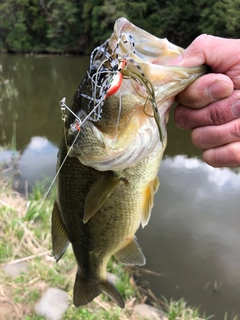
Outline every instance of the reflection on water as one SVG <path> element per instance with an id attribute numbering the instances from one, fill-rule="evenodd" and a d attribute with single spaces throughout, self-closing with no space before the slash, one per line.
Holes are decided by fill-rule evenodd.
<path id="1" fill-rule="evenodd" d="M 21 159 L 19 163 L 19 169 L 21 173 L 22 177 L 22 183 L 27 180 L 30 188 L 36 181 L 45 180 L 45 178 L 53 178 L 55 171 L 57 156 L 58 148 L 45 138 L 43 137 L 33 137 L 23 152 Z"/>
<path id="2" fill-rule="evenodd" d="M 226 168 L 222 169 L 213 169 L 197 158 L 201 153 L 192 144 L 190 140 L 190 133 L 182 131 L 176 128 L 172 120 L 168 123 L 169 141 L 159 175 L 161 183 L 159 190 L 155 197 L 155 203 L 151 219 L 148 226 L 138 232 L 138 237 L 147 259 L 146 268 L 165 274 L 162 278 L 148 277 L 152 289 L 157 296 L 177 299 L 185 296 L 190 305 L 201 305 L 201 310 L 211 314 L 216 314 L 216 319 L 222 319 L 226 310 L 230 315 L 233 311 L 240 314 L 238 294 L 240 290 L 240 232 L 239 210 L 240 204 L 239 192 L 240 186 L 240 173 Z M 21 173 L 20 187 L 23 188 L 26 179 L 30 186 L 35 180 L 43 179 L 47 176 L 54 177 L 58 145 L 62 129 L 62 125 L 59 101 L 65 96 L 69 102 L 85 73 L 88 63 L 88 58 L 72 57 L 40 57 L 8 56 L 0 56 L 3 77 L 13 79 L 19 93 L 18 97 L 7 101 L 0 102 L 3 111 L 0 115 L 2 122 L 0 129 L 6 132 L 7 139 L 1 143 L 11 142 L 13 131 L 13 123 L 15 118 L 17 131 L 17 148 L 21 153 L 19 164 L 19 169 Z M 5 152 L 4 157 L 12 155 Z M 0 163 L 4 155 L 0 154 Z"/>
<path id="3" fill-rule="evenodd" d="M 5 79 L 14 79 L 14 84 L 18 91 L 18 97 L 11 99 L 6 99 L 1 102 L 0 109 L 4 110 L 0 114 L 1 121 L 0 138 L 3 130 L 8 138 L 0 143 L 11 143 L 13 132 L 14 121 L 16 121 L 16 131 L 17 147 L 20 151 L 27 145 L 33 136 L 45 136 L 57 146 L 59 142 L 59 138 L 62 128 L 62 123 L 59 102 L 65 95 L 69 103 L 76 89 L 80 83 L 86 72 L 89 59 L 88 57 L 71 57 L 64 56 L 50 57 L 42 56 L 44 57 L 0 55 L 0 66 L 2 66 L 2 71 L 1 75 Z"/>
<path id="4" fill-rule="evenodd" d="M 45 186 L 48 187 L 54 177 L 57 159 L 58 148 L 48 140 L 44 137 L 32 137 L 31 141 L 25 148 L 21 154 L 7 150 L 0 152 L 0 165 L 8 165 L 10 170 L 6 172 L 9 174 L 13 174 L 14 177 L 13 182 L 14 189 L 21 193 L 31 192 L 33 185 L 38 181 L 43 181 Z"/>
<path id="5" fill-rule="evenodd" d="M 218 319 L 223 319 L 224 311 L 240 313 L 239 297 L 240 281 L 240 256 L 239 252 L 240 240 L 240 226 L 239 213 L 240 201 L 239 197 L 240 181 L 240 174 L 227 168 L 221 169 L 212 168 L 196 158 L 187 158 L 181 154 L 174 157 L 165 157 L 162 163 L 159 174 L 161 184 L 156 197 L 151 219 L 147 228 L 138 232 L 139 241 L 146 255 L 147 261 L 146 268 L 161 273 L 165 273 L 164 277 L 148 279 L 155 294 L 159 297 L 163 295 L 168 298 L 172 297 L 178 299 L 183 296 L 193 305 L 201 305 L 201 310 L 207 310 L 208 314 L 216 314 Z"/>

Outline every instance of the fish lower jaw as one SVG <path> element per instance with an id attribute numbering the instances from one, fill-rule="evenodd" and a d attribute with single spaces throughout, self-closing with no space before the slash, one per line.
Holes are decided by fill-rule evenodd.
<path id="1" fill-rule="evenodd" d="M 146 131 L 142 132 L 140 130 L 138 135 L 135 138 L 129 145 L 120 147 L 115 145 L 112 140 L 108 141 L 105 140 L 106 145 L 105 151 L 98 155 L 96 152 L 83 155 L 84 154 L 79 155 L 79 159 L 82 164 L 92 167 L 99 171 L 106 171 L 110 170 L 117 171 L 121 171 L 127 168 L 136 166 L 139 162 L 149 155 L 157 149 L 161 149 L 164 150 L 166 146 L 166 137 L 162 143 L 160 142 L 158 129 L 157 126 L 154 130 L 154 134 L 148 133 Z"/>

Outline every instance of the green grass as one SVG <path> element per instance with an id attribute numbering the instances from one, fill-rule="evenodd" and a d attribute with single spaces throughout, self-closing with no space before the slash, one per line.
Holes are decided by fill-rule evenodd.
<path id="1" fill-rule="evenodd" d="M 10 262 L 26 260 L 28 264 L 28 272 L 22 274 L 14 279 L 4 274 L 1 267 L 0 276 L 4 294 L 8 298 L 10 302 L 22 309 L 23 319 L 45 319 L 35 315 L 33 307 L 47 288 L 48 287 L 57 287 L 68 292 L 70 301 L 72 301 L 72 293 L 76 270 L 76 262 L 71 247 L 67 251 L 62 259 L 57 264 L 54 260 L 51 254 L 51 235 L 50 228 L 51 214 L 53 203 L 55 196 L 55 190 L 54 188 L 43 203 L 42 200 L 44 198 L 45 188 L 42 184 L 36 184 L 33 189 L 32 193 L 29 197 L 28 201 L 24 200 L 21 196 L 12 190 L 5 182 L 0 180 L 0 198 L 2 201 L 0 208 L 0 231 L 4 230 L 0 244 L 0 264 L 4 265 L 5 263 Z M 127 310 L 123 311 L 118 308 L 113 302 L 106 299 L 106 295 L 102 295 L 85 308 L 77 308 L 71 305 L 65 315 L 63 319 L 121 319 L 128 319 L 123 315 L 128 314 Z M 109 262 L 109 270 L 114 271 L 120 279 L 117 286 L 126 299 L 131 299 L 137 291 L 129 284 L 130 276 L 126 274 L 122 267 L 115 262 Z"/>
<path id="2" fill-rule="evenodd" d="M 162 298 L 165 303 L 166 308 L 168 311 L 168 319 L 171 320 L 179 319 L 188 320 L 200 320 L 203 318 L 200 318 L 198 308 L 191 308 L 187 306 L 186 302 L 182 299 L 181 299 L 177 301 L 172 301 L 172 299 L 169 303 L 166 299 Z M 214 318 L 212 317 L 214 316 L 205 317 L 204 315 L 204 319 L 207 320 Z"/>
<path id="3" fill-rule="evenodd" d="M 0 247 L 0 290 L 4 297 L 18 314 L 20 319 L 29 320 L 42 320 L 46 318 L 37 316 L 34 311 L 34 305 L 48 287 L 57 287 L 64 290 L 69 293 L 69 297 L 70 305 L 63 318 L 65 320 L 76 320 L 80 319 L 85 320 L 137 320 L 137 318 L 132 316 L 132 312 L 134 304 L 144 302 L 144 298 L 136 286 L 132 276 L 132 271 L 117 262 L 114 258 L 109 261 L 108 266 L 108 271 L 116 275 L 119 279 L 116 286 L 126 303 L 126 308 L 123 310 L 118 307 L 105 295 L 101 295 L 85 307 L 77 308 L 72 304 L 72 297 L 73 287 L 76 271 L 76 262 L 71 247 L 66 252 L 63 258 L 57 264 L 54 260 L 51 253 L 51 239 L 50 224 L 52 207 L 55 196 L 55 189 L 47 196 L 46 200 L 42 203 L 45 188 L 42 183 L 34 186 L 33 191 L 28 200 L 23 199 L 19 194 L 11 190 L 8 182 L 0 179 L 0 232 L 1 236 Z M 188 308 L 184 299 L 178 301 L 162 301 L 164 311 L 159 307 L 169 320 L 206 320 L 212 317 L 200 317 L 198 308 Z M 1 265 L 19 260 L 28 262 L 28 272 L 20 274 L 17 278 L 13 278 L 4 274 Z M 227 314 L 223 320 L 235 320 L 238 318 L 228 317 Z M 1 313 L 1 303 L 0 305 L 0 315 Z"/>
<path id="4" fill-rule="evenodd" d="M 120 263 L 113 257 L 109 260 L 107 270 L 119 278 L 119 280 L 116 284 L 117 289 L 124 299 L 124 300 L 135 297 L 138 295 L 138 291 L 136 285 L 135 287 L 133 279 L 129 272 L 129 268 L 126 267 Z"/>

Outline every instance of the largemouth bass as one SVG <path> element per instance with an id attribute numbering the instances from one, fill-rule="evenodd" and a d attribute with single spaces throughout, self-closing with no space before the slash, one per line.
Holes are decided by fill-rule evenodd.
<path id="1" fill-rule="evenodd" d="M 153 203 L 153 197 L 159 185 L 157 175 L 167 140 L 166 126 L 169 110 L 177 94 L 205 72 L 205 67 L 187 68 L 171 66 L 171 61 L 183 53 L 183 49 L 170 43 L 165 39 L 160 39 L 135 26 L 124 18 L 120 18 L 115 23 L 113 34 L 104 44 L 94 50 L 90 59 L 90 69 L 73 98 L 69 109 L 62 100 L 64 128 L 59 150 L 58 163 L 57 199 L 54 205 L 52 216 L 52 235 L 53 255 L 58 262 L 71 242 L 78 267 L 74 288 L 74 304 L 78 306 L 85 305 L 101 293 L 105 293 L 115 301 L 120 307 L 124 308 L 124 301 L 114 285 L 107 279 L 106 272 L 108 259 L 113 255 L 122 263 L 141 266 L 145 264 L 145 257 L 136 239 L 135 234 L 140 225 L 145 226 L 149 220 Z"/>

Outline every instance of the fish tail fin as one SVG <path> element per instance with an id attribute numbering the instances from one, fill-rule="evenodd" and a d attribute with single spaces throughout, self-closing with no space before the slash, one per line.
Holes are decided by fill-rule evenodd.
<path id="1" fill-rule="evenodd" d="M 124 308 L 125 304 L 123 299 L 113 284 L 108 280 L 103 281 L 99 282 L 90 279 L 83 276 L 78 272 L 77 271 L 74 287 L 74 303 L 76 307 L 80 306 L 85 305 L 90 302 L 101 293 L 105 293 L 106 294 L 116 302 L 119 307 Z"/>
<path id="2" fill-rule="evenodd" d="M 119 307 L 123 308 L 125 307 L 125 303 L 122 297 L 116 288 L 111 282 L 110 280 L 106 280 L 100 283 L 100 284 L 102 292 L 106 294 L 112 299 L 116 302 Z"/>
<path id="3" fill-rule="evenodd" d="M 101 293 L 101 289 L 100 288 L 96 282 L 83 276 L 77 272 L 74 287 L 74 296 L 73 300 L 76 307 L 80 306 L 85 305 L 90 302 Z"/>

